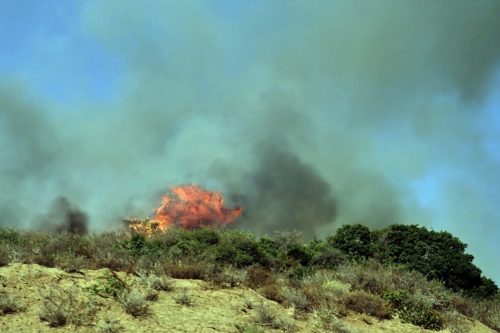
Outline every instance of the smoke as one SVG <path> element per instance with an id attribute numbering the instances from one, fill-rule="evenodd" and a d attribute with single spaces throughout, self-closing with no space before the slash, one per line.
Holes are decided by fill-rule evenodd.
<path id="1" fill-rule="evenodd" d="M 54 201 L 50 210 L 46 217 L 41 220 L 44 222 L 39 225 L 46 230 L 60 233 L 65 232 L 74 234 L 85 235 L 88 231 L 88 223 L 86 214 L 71 205 L 67 199 L 61 196 Z"/>
<path id="2" fill-rule="evenodd" d="M 246 206 L 245 228 L 263 233 L 284 227 L 302 230 L 307 236 L 322 236 L 345 223 L 361 223 L 377 228 L 393 223 L 416 223 L 440 230 L 445 228 L 468 243 L 481 268 L 498 281 L 500 274 L 493 255 L 499 231 L 495 209 L 498 199 L 498 161 L 487 147 L 499 145 L 491 115 L 487 109 L 500 56 L 500 3 L 494 0 L 407 1 L 257 1 L 235 5 L 229 2 L 195 1 L 88 1 L 81 10 L 80 30 L 123 64 L 119 92 L 109 102 L 56 103 L 31 94 L 30 83 L 5 81 L 0 86 L 0 224 L 5 225 L 37 225 L 55 198 L 63 196 L 80 207 L 87 213 L 91 229 L 100 230 L 111 228 L 126 215 L 148 216 L 168 187 L 191 182 L 224 193 L 229 200 Z"/>

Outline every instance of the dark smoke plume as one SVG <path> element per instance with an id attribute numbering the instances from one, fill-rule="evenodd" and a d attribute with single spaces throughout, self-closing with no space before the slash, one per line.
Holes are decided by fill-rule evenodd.
<path id="1" fill-rule="evenodd" d="M 85 213 L 76 208 L 72 207 L 72 206 L 67 199 L 63 197 L 60 197 L 55 200 L 49 213 L 39 226 L 41 228 L 50 231 L 61 233 L 66 232 L 66 233 L 82 235 L 87 234 L 88 230 L 88 219 Z"/>
<path id="2" fill-rule="evenodd" d="M 240 204 L 245 208 L 245 218 L 240 221 L 239 227 L 255 231 L 269 233 L 279 230 L 300 230 L 305 236 L 309 238 L 315 235 L 319 228 L 335 221 L 336 205 L 330 185 L 316 172 L 312 166 L 303 162 L 290 151 L 271 148 L 266 148 L 260 155 L 254 171 L 246 176 L 247 181 L 243 188 L 234 189 L 241 192 Z"/>
<path id="3" fill-rule="evenodd" d="M 324 236 L 345 223 L 363 223 L 375 228 L 394 223 L 411 223 L 450 231 L 468 244 L 480 267 L 500 282 L 500 268 L 493 253 L 498 253 L 498 211 L 500 176 L 498 117 L 489 110 L 490 96 L 495 95 L 500 83 L 500 4 L 499 0 L 379 1 L 332 0 L 246 1 L 230 7 L 224 2 L 194 0 L 178 1 L 88 0 L 82 5 L 79 20 L 72 22 L 74 30 L 102 46 L 102 50 L 123 65 L 116 93 L 107 102 L 53 101 L 31 94 L 30 82 L 0 81 L 0 225 L 37 226 L 37 218 L 45 214 L 53 198 L 62 195 L 83 209 L 89 216 L 89 226 L 97 231 L 112 228 L 115 222 L 129 216 L 148 216 L 159 203 L 158 193 L 164 193 L 172 186 L 191 183 L 219 192 L 247 206 L 247 224 L 262 232 L 281 227 L 302 229 L 308 235 Z M 61 50 L 66 39 L 58 37 L 53 49 Z M 78 43 L 78 38 L 70 34 L 67 50 Z M 54 40 L 49 38 L 39 45 L 44 51 Z M 80 59 L 58 50 L 60 58 Z"/>

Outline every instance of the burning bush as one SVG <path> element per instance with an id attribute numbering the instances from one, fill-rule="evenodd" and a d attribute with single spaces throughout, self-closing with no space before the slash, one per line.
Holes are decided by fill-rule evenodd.
<path id="1" fill-rule="evenodd" d="M 182 227 L 184 229 L 194 229 L 206 226 L 224 226 L 234 221 L 241 215 L 242 210 L 239 206 L 232 209 L 224 207 L 224 200 L 222 194 L 217 192 L 212 192 L 195 185 L 187 185 L 174 187 L 170 191 L 170 193 L 162 197 L 162 204 L 155 211 L 155 215 L 153 219 L 142 220 L 135 218 L 128 219 L 129 227 L 133 230 L 150 234 L 158 230 L 164 231 L 174 226 Z"/>

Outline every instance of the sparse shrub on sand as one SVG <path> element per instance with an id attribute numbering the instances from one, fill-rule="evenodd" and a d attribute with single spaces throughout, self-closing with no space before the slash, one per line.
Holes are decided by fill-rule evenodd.
<path id="1" fill-rule="evenodd" d="M 23 307 L 20 305 L 19 300 L 15 297 L 9 294 L 2 292 L 0 292 L 0 316 L 3 315 L 14 313 L 21 311 Z"/>
<path id="2" fill-rule="evenodd" d="M 136 289 L 126 290 L 121 293 L 117 298 L 118 301 L 122 306 L 125 312 L 135 317 L 146 316 L 149 312 L 149 305 L 147 304 L 145 295 L 144 295 Z"/>
<path id="3" fill-rule="evenodd" d="M 163 275 L 162 276 L 152 275 L 151 277 L 150 275 L 148 282 L 150 287 L 158 291 L 170 291 L 174 290 L 174 286 L 173 281 L 169 278 Z"/>
<path id="4" fill-rule="evenodd" d="M 111 271 L 107 271 L 104 276 L 100 277 L 97 282 L 84 289 L 94 294 L 103 297 L 116 297 L 119 295 L 123 294 L 124 291 L 128 289 L 127 284 L 120 278 L 118 276 L 115 272 Z"/>
<path id="5" fill-rule="evenodd" d="M 122 331 L 124 327 L 118 319 L 114 319 L 107 317 L 105 317 L 99 321 L 95 327 L 98 333 L 118 333 Z"/>
<path id="6" fill-rule="evenodd" d="M 39 313 L 39 317 L 42 321 L 46 321 L 51 327 L 65 326 L 66 324 L 70 323 L 76 326 L 84 326 L 92 324 L 97 311 L 97 308 L 92 299 L 81 297 L 83 298 L 77 298 L 78 292 L 78 288 L 74 286 L 68 289 L 63 289 L 56 285 L 50 285 L 40 291 L 40 293 L 42 300 L 42 305 Z"/>
<path id="7" fill-rule="evenodd" d="M 179 294 L 174 297 L 175 300 L 177 304 L 179 304 L 187 306 L 191 306 L 193 303 L 191 298 L 186 288 L 183 288 L 179 293 Z"/>
<path id="8" fill-rule="evenodd" d="M 255 319 L 256 323 L 262 326 L 271 328 L 276 329 L 280 329 L 289 332 L 293 330 L 295 326 L 295 321 L 287 315 L 280 314 L 276 311 L 270 307 L 262 303 L 255 307 L 256 313 L 256 317 Z"/>

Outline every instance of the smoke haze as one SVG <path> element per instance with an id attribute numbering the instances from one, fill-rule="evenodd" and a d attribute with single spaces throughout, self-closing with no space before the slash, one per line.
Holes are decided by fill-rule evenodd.
<path id="1" fill-rule="evenodd" d="M 308 236 L 323 236 L 344 223 L 362 223 L 375 228 L 394 223 L 415 223 L 439 230 L 448 230 L 470 245 L 469 250 L 484 273 L 500 283 L 500 269 L 496 260 L 500 230 L 496 208 L 499 201 L 499 119 L 495 116 L 495 87 L 500 86 L 500 2 L 494 0 L 404 1 L 251 1 L 236 5 L 231 2 L 205 1 L 174 1 L 90 0 L 80 9 L 78 29 L 119 61 L 122 67 L 117 94 L 103 102 L 58 102 L 36 92 L 30 81 L 11 75 L 0 78 L 0 226 L 38 227 L 61 195 L 88 215 L 90 230 L 110 230 L 126 215 L 149 216 L 169 186 L 192 183 L 223 192 L 229 204 L 243 204 L 247 215 L 241 223 L 247 229 L 264 233 L 284 228 L 300 229 Z"/>

